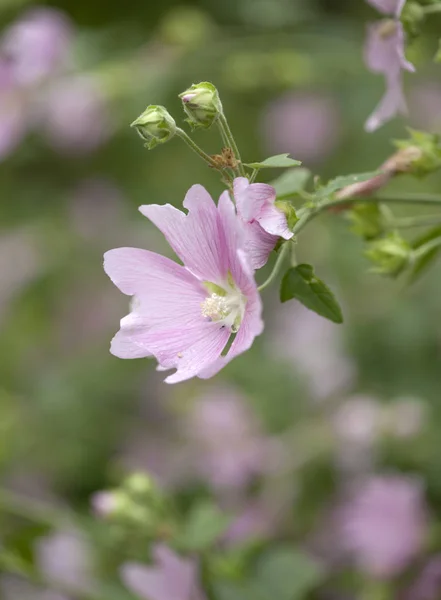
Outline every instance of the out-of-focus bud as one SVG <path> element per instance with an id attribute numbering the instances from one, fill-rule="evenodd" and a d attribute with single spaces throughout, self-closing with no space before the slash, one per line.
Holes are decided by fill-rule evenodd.
<path id="1" fill-rule="evenodd" d="M 406 2 L 402 11 L 400 19 L 408 36 L 413 37 L 417 36 L 420 32 L 421 26 L 425 18 L 424 8 L 420 4 L 416 2 L 410 2 Z"/>
<path id="2" fill-rule="evenodd" d="M 373 240 L 384 234 L 384 215 L 381 205 L 372 202 L 370 203 L 364 203 L 356 204 L 348 213 L 348 217 L 352 224 L 351 230 L 358 235 L 366 240 Z"/>
<path id="3" fill-rule="evenodd" d="M 145 145 L 149 150 L 161 143 L 165 143 L 175 135 L 176 131 L 176 123 L 165 107 L 158 105 L 149 105 L 146 109 L 130 126 L 135 128 L 142 139 L 147 142 Z"/>
<path id="4" fill-rule="evenodd" d="M 431 173 L 441 168 L 441 142 L 438 135 L 417 130 L 409 129 L 410 138 L 406 140 L 399 140 L 395 141 L 395 145 L 399 148 L 399 152 L 395 155 L 397 164 L 397 172 L 408 172 L 418 177 L 422 177 Z"/>
<path id="5" fill-rule="evenodd" d="M 288 227 L 291 231 L 299 219 L 294 208 L 291 203 L 284 201 L 276 201 L 275 206 L 282 212 L 286 215 L 287 223 Z"/>
<path id="6" fill-rule="evenodd" d="M 393 277 L 399 275 L 410 263 L 412 255 L 412 249 L 406 240 L 396 233 L 392 233 L 387 236 L 371 243 L 365 253 L 367 257 L 373 264 L 373 271 L 382 274 L 388 275 Z"/>
<path id="7" fill-rule="evenodd" d="M 179 95 L 182 101 L 184 110 L 188 117 L 187 122 L 194 128 L 200 127 L 205 128 L 209 128 L 218 118 L 222 111 L 222 106 L 217 89 L 214 85 L 209 82 L 202 82 L 198 84 L 194 84 L 188 89 Z"/>

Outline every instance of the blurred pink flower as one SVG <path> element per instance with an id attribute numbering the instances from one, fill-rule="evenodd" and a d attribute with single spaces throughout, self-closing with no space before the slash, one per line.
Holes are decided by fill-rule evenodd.
<path id="1" fill-rule="evenodd" d="M 0 52 L 6 57 L 12 68 L 16 85 L 34 85 L 67 64 L 71 49 L 72 37 L 72 28 L 69 20 L 63 12 L 57 10 L 43 7 L 37 7 L 29 10 L 22 15 L 20 19 L 9 27 L 4 34 L 0 42 Z"/>
<path id="2" fill-rule="evenodd" d="M 231 390 L 217 389 L 196 401 L 188 418 L 186 426 L 187 438 L 195 445 L 194 468 L 198 474 L 211 484 L 216 490 L 240 489 L 250 483 L 254 477 L 271 469 L 274 456 L 272 440 L 262 434 L 257 421 L 247 405 L 246 399 Z"/>
<path id="3" fill-rule="evenodd" d="M 397 475 L 373 476 L 356 484 L 353 495 L 343 508 L 341 514 L 341 538 L 345 550 L 351 554 L 358 568 L 369 576 L 377 578 L 389 578 L 398 574 L 408 565 L 421 549 L 423 544 L 427 525 L 422 486 L 420 481 L 413 478 Z"/>
<path id="4" fill-rule="evenodd" d="M 93 151 L 106 142 L 112 133 L 106 96 L 98 81 L 88 76 L 78 76 L 61 79 L 51 86 L 41 104 L 41 127 L 49 142 L 58 150 L 73 154 L 80 154 Z"/>
<path id="5" fill-rule="evenodd" d="M 274 517 L 263 503 L 258 501 L 250 501 L 233 521 L 223 537 L 223 540 L 227 545 L 231 546 L 252 540 L 260 540 L 267 539 L 273 533 L 275 526 L 275 521 Z"/>
<path id="6" fill-rule="evenodd" d="M 400 600 L 438 600 L 441 596 L 441 554 L 432 556 L 426 564 L 416 580 L 404 594 Z"/>
<path id="7" fill-rule="evenodd" d="M 370 24 L 368 30 L 364 53 L 366 65 L 372 72 L 382 74 L 386 83 L 386 91 L 381 101 L 367 121 L 365 127 L 367 131 L 372 132 L 399 113 L 407 114 L 407 107 L 402 89 L 402 69 L 413 73 L 416 69 L 405 57 L 405 39 L 404 30 L 399 18 L 404 2 L 370 2 L 378 7 L 382 7 L 383 14 L 391 7 L 394 18 Z"/>
<path id="8" fill-rule="evenodd" d="M 198 583 L 198 569 L 195 560 L 182 558 L 164 545 L 156 545 L 153 550 L 154 565 L 150 566 L 134 563 L 127 563 L 122 567 L 121 576 L 124 583 L 129 590 L 141 598 L 148 600 L 203 600 L 203 596 Z"/>
<path id="9" fill-rule="evenodd" d="M 310 163 L 319 162 L 331 153 L 338 144 L 341 130 L 341 118 L 336 104 L 332 96 L 301 92 L 292 92 L 276 99 L 269 104 L 263 116 L 262 127 L 265 147 L 268 152 L 275 154 L 283 152 L 288 152 L 297 159 Z"/>
<path id="10" fill-rule="evenodd" d="M 406 1 L 407 0 L 365 0 L 380 12 L 387 15 L 395 15 L 398 19 L 400 15 Z"/>
<path id="11" fill-rule="evenodd" d="M 355 365 L 344 352 L 341 331 L 332 323 L 297 303 L 286 303 L 278 307 L 267 339 L 273 354 L 281 360 L 290 362 L 298 372 L 307 378 L 311 392 L 317 399 L 323 399 L 334 394 L 344 392 L 352 383 L 355 376 Z"/>
<path id="12" fill-rule="evenodd" d="M 250 184 L 248 179 L 244 177 L 234 179 L 234 195 L 236 203 L 238 216 L 244 225 L 245 239 L 245 249 L 254 269 L 258 269 L 265 265 L 271 252 L 280 238 L 287 240 L 292 238 L 293 234 L 288 227 L 286 215 L 275 206 L 276 192 L 274 188 L 269 185 L 260 183 Z"/>
<path id="13" fill-rule="evenodd" d="M 91 550 L 85 539 L 81 537 L 80 533 L 73 531 L 60 531 L 39 540 L 36 546 L 36 563 L 39 570 L 44 576 L 45 580 L 65 587 L 74 591 L 86 593 L 94 587 L 92 572 L 93 567 Z"/>
<path id="14" fill-rule="evenodd" d="M 222 193 L 217 207 L 204 187 L 196 185 L 188 191 L 183 206 L 189 210 L 188 215 L 170 205 L 144 205 L 140 209 L 164 234 L 167 240 L 185 266 L 180 265 L 158 254 L 134 248 L 119 248 L 105 253 L 104 270 L 123 293 L 134 296 L 133 311 L 121 321 L 121 329 L 112 340 L 111 352 L 121 358 L 136 358 L 155 356 L 159 364 L 159 370 L 178 369 L 166 378 L 165 382 L 174 383 L 198 376 L 204 378 L 212 376 L 233 358 L 250 348 L 255 336 L 262 333 L 261 302 L 251 268 L 241 247 L 240 225 L 228 192 Z M 238 332 L 226 356 L 220 356 L 232 333 Z"/>

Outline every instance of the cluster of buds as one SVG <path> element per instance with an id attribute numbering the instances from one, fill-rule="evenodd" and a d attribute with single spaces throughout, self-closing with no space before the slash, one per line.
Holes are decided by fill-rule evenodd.
<path id="1" fill-rule="evenodd" d="M 373 264 L 373 271 L 382 274 L 392 276 L 398 276 L 412 261 L 413 251 L 408 242 L 397 233 L 393 232 L 384 237 L 374 241 L 369 246 L 365 253 L 367 257 Z"/>
<path id="2" fill-rule="evenodd" d="M 182 101 L 183 107 L 187 117 L 187 121 L 193 129 L 198 127 L 203 128 L 208 128 L 218 119 L 222 112 L 222 107 L 217 89 L 214 85 L 208 82 L 203 82 L 198 84 L 194 84 L 188 89 L 179 95 Z M 132 123 L 132 127 L 136 129 L 141 138 L 146 142 L 146 147 L 150 149 L 168 141 L 180 131 L 173 118 L 164 106 L 158 105 L 149 105 L 143 113 Z"/>
<path id="3" fill-rule="evenodd" d="M 167 531 L 170 527 L 170 521 L 169 508 L 165 497 L 150 477 L 143 473 L 134 473 L 125 479 L 120 487 L 115 489 L 97 492 L 92 499 L 92 508 L 96 516 L 107 521 L 111 524 L 116 526 L 119 531 L 134 532 L 143 537 L 155 539 L 159 537 L 167 537 Z"/>

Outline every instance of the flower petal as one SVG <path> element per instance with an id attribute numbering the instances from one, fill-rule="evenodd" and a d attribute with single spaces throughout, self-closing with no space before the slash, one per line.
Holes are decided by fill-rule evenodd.
<path id="1" fill-rule="evenodd" d="M 216 206 L 208 192 L 201 185 L 194 185 L 188 192 L 184 201 L 184 207 L 189 210 L 187 215 L 170 205 L 145 205 L 140 207 L 141 213 L 147 217 L 160 229 L 175 252 L 189 270 L 202 280 L 207 280 L 217 284 L 223 281 L 228 271 L 226 256 L 225 241 L 222 234 Z"/>
<path id="2" fill-rule="evenodd" d="M 258 221 L 263 230 L 270 234 L 283 238 L 287 240 L 292 238 L 293 234 L 288 227 L 286 215 L 275 206 L 270 204 L 263 208 L 261 215 Z"/>
<path id="3" fill-rule="evenodd" d="M 269 185 L 260 183 L 250 184 L 247 178 L 241 177 L 234 180 L 234 195 L 236 203 L 238 215 L 244 221 L 249 223 L 255 220 L 259 220 L 263 209 L 269 204 L 275 205 L 276 193 L 273 187 Z"/>
<path id="4" fill-rule="evenodd" d="M 382 99 L 366 122 L 365 127 L 366 131 L 373 132 L 398 114 L 407 114 L 407 105 L 402 90 L 400 76 L 387 82 L 388 87 Z"/>
<path id="5" fill-rule="evenodd" d="M 257 270 L 264 266 L 266 263 L 270 254 L 275 247 L 279 238 L 264 231 L 259 223 L 255 222 L 250 224 L 245 225 L 245 242 L 244 247 L 253 268 Z"/>

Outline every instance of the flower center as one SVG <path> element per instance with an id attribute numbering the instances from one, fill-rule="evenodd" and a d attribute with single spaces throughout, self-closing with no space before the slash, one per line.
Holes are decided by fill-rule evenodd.
<path id="1" fill-rule="evenodd" d="M 393 19 L 386 19 L 381 22 L 381 24 L 379 30 L 379 34 L 381 38 L 386 39 L 393 36 L 396 33 L 397 29 L 397 24 L 395 20 Z"/>
<path id="2" fill-rule="evenodd" d="M 201 304 L 202 316 L 213 322 L 218 322 L 225 326 L 229 327 L 233 333 L 237 332 L 240 326 L 243 317 L 245 306 L 245 299 L 239 291 L 233 289 L 229 292 L 219 289 L 223 293 L 213 293 L 204 300 Z"/>

